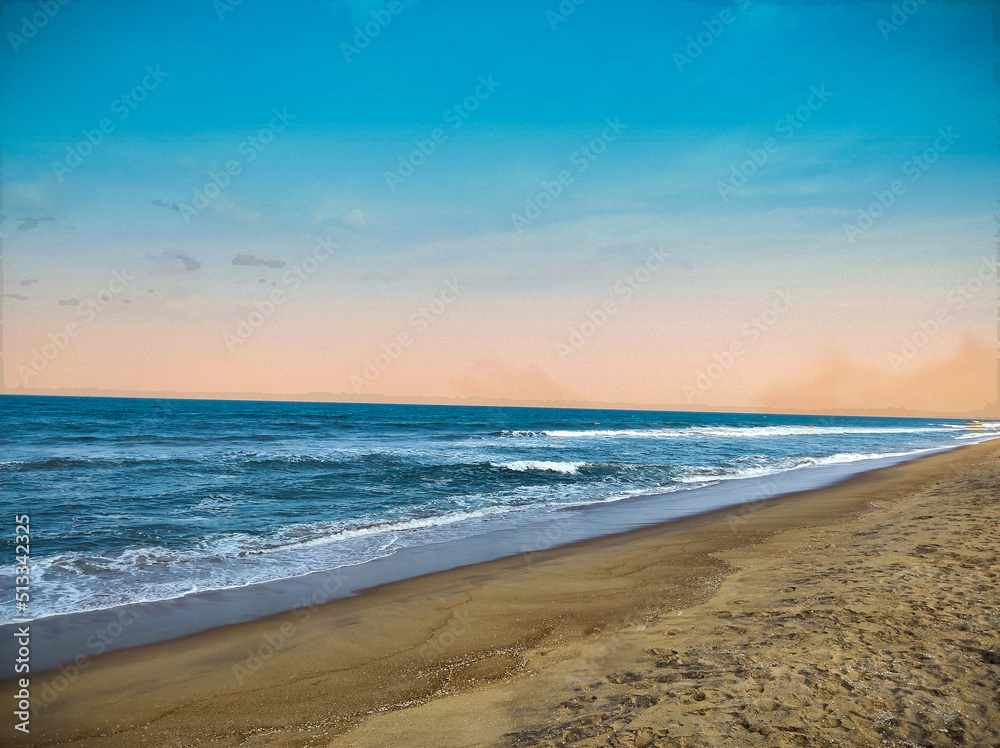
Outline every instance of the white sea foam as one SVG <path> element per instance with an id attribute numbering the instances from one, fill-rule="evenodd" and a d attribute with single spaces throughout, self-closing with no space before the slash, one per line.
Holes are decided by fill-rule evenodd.
<path id="1" fill-rule="evenodd" d="M 642 429 L 548 430 L 539 432 L 550 437 L 615 437 L 648 438 L 722 437 L 751 438 L 790 436 L 897 434 L 948 432 L 946 427 L 920 427 L 912 428 L 890 427 L 790 426 L 761 426 L 739 427 L 709 426 L 692 426 L 680 428 Z"/>
<path id="2" fill-rule="evenodd" d="M 1000 434 L 1000 422 L 977 422 L 963 428 L 967 433 L 957 436 L 956 439 L 982 439 L 985 437 L 989 437 Z"/>
<path id="3" fill-rule="evenodd" d="M 567 462 L 532 460 L 518 460 L 506 462 L 491 462 L 492 467 L 503 468 L 518 472 L 541 471 L 575 475 L 579 473 L 579 469 L 588 465 L 588 462 Z"/>
<path id="4" fill-rule="evenodd" d="M 37 587 L 46 589 L 49 604 L 40 599 L 35 607 L 36 618 L 71 611 L 97 610 L 121 605 L 172 599 L 195 593 L 236 588 L 309 574 L 321 570 L 357 565 L 390 555 L 401 548 L 475 534 L 479 521 L 516 510 L 508 506 L 495 506 L 434 516 L 352 526 L 341 523 L 316 523 L 290 526 L 265 537 L 238 532 L 207 539 L 194 547 L 183 549 L 154 546 L 130 547 L 113 554 L 96 556 L 83 553 L 69 553 L 41 559 L 33 564 L 32 575 Z M 119 581 L 126 577 L 134 582 L 125 588 Z M 80 578 L 88 580 L 85 588 L 80 587 Z"/>
<path id="5" fill-rule="evenodd" d="M 729 468 L 719 466 L 690 468 L 675 479 L 679 482 L 690 484 L 770 476 L 807 467 L 840 464 L 847 464 L 866 460 L 908 457 L 933 451 L 937 448 L 928 448 L 902 452 L 842 453 L 821 457 L 780 458 L 766 464 Z"/>

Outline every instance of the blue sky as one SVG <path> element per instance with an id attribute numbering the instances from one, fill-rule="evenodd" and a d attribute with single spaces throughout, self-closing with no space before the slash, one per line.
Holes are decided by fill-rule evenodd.
<path id="1" fill-rule="evenodd" d="M 629 125 L 629 135 L 593 180 L 614 181 L 619 200 L 641 208 L 698 207 L 706 196 L 711 200 L 717 174 L 774 132 L 774 122 L 803 103 L 814 85 L 824 85 L 835 95 L 753 182 L 760 186 L 810 180 L 821 186 L 823 195 L 800 199 L 804 205 L 846 198 L 853 188 L 877 187 L 944 125 L 962 135 L 950 154 L 956 187 L 934 196 L 970 206 L 962 193 L 982 194 L 995 152 L 991 102 L 997 102 L 990 61 L 996 57 L 984 10 L 926 5 L 885 41 L 876 24 L 892 12 L 883 4 L 813 8 L 762 3 L 731 9 L 736 19 L 680 73 L 672 58 L 719 8 L 680 2 L 584 3 L 553 32 L 545 15 L 556 3 L 498 4 L 406 3 L 403 11 L 348 64 L 338 48 L 381 2 L 315 2 L 284 5 L 246 1 L 219 20 L 211 2 L 151 3 L 70 3 L 15 54 L 5 48 L 4 100 L 17 109 L 1 125 L 12 179 L 32 179 L 83 130 L 108 115 L 110 101 L 142 80 L 146 66 L 160 66 L 170 77 L 139 106 L 63 191 L 64 196 L 104 183 L 164 182 L 165 197 L 183 198 L 180 156 L 209 161 L 227 158 L 227 145 L 267 123 L 272 107 L 287 107 L 297 119 L 275 148 L 288 167 L 246 176 L 246 191 L 256 178 L 295 194 L 317 185 L 387 204 L 412 199 L 466 203 L 476 182 L 473 228 L 493 225 L 483 210 L 496 201 L 504 219 L 512 192 L 534 189 L 537 174 L 558 170 L 568 154 L 612 116 Z M 384 171 L 442 120 L 442 113 L 475 90 L 478 76 L 491 76 L 501 84 L 400 195 L 386 195 Z M 5 11 L 4 29 L 18 33 L 21 3 Z M 149 168 L 136 175 L 127 169 L 147 159 Z"/>
<path id="2" fill-rule="evenodd" d="M 544 348 L 514 352 L 515 366 L 556 367 L 542 351 L 615 275 L 663 243 L 678 257 L 677 283 L 702 283 L 693 304 L 722 309 L 729 301 L 761 298 L 780 282 L 853 296 L 881 289 L 901 300 L 891 334 L 852 338 L 849 309 L 829 329 L 827 337 L 859 359 L 884 363 L 885 348 L 989 251 L 997 187 L 995 61 L 989 15 L 982 8 L 925 4 L 886 38 L 878 22 L 891 20 L 892 5 L 881 3 L 815 7 L 758 2 L 726 6 L 684 2 L 584 2 L 552 29 L 557 2 L 496 3 L 402 2 L 366 47 L 347 61 L 341 48 L 388 6 L 380 0 L 285 3 L 243 0 L 221 18 L 211 1 L 135 2 L 70 2 L 23 44 L 15 38 L 38 5 L 20 2 L 4 6 L 0 135 L 4 149 L 6 214 L 17 220 L 45 215 L 56 220 L 7 235 L 8 285 L 49 272 L 48 279 L 6 306 L 15 319 L 35 303 L 55 315 L 57 301 L 100 283 L 109 268 L 125 262 L 168 301 L 158 310 L 149 299 L 144 314 L 184 320 L 215 337 L 255 295 L 259 281 L 230 263 L 242 251 L 291 262 L 321 233 L 341 242 L 338 266 L 316 284 L 326 293 L 403 310 L 455 273 L 471 279 L 485 310 L 504 292 L 528 308 L 547 290 L 566 302 L 562 314 L 543 302 L 554 329 Z M 183 205 L 273 117 L 276 107 L 295 116 L 204 210 L 187 220 L 161 203 Z M 907 188 L 872 228 L 849 242 L 844 226 L 900 178 Z M 106 117 L 114 130 L 60 181 L 52 166 Z M 385 177 L 440 127 L 445 140 L 393 190 Z M 574 178 L 551 205 L 519 230 L 514 220 L 564 170 Z M 986 304 L 936 343 L 945 356 L 963 334 L 986 336 L 990 314 Z M 158 68 L 168 75 L 122 120 L 113 102 Z M 719 184 L 770 141 L 775 146 L 764 163 L 723 201 Z M 571 156 L 601 135 L 609 118 L 628 125 L 580 172 Z M 905 177 L 908 160 L 934 146 L 940 129 L 957 134 L 914 183 Z M 197 259 L 201 269 L 165 281 L 161 277 L 177 253 Z M 460 121 L 446 114 L 482 88 L 481 79 L 497 84 Z M 676 61 L 709 26 L 722 31 L 680 70 Z M 785 138 L 776 123 L 798 110 L 809 115 Z M 831 95 L 813 110 L 803 109 L 817 88 Z M 29 354 L 34 333 L 26 323 L 20 339 Z M 830 299 L 812 310 L 818 320 L 831 314 Z M 642 387 L 635 398 L 674 397 Z"/>

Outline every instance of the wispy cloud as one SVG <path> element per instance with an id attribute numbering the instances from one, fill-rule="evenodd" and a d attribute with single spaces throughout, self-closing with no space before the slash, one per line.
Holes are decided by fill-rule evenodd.
<path id="1" fill-rule="evenodd" d="M 40 223 L 47 222 L 51 222 L 55 220 L 53 217 L 44 216 L 39 218 L 29 217 L 24 217 L 20 219 L 17 228 L 18 231 L 25 231 L 33 229 L 39 226 Z"/>
<path id="2" fill-rule="evenodd" d="M 286 263 L 282 260 L 274 259 L 268 260 L 260 258 L 252 254 L 239 254 L 232 259 L 232 264 L 236 266 L 263 266 L 271 268 L 279 268 L 284 267 Z"/>
<path id="3" fill-rule="evenodd" d="M 340 222 L 346 227 L 359 230 L 367 227 L 367 222 L 364 212 L 357 208 L 341 213 Z"/>
<path id="4" fill-rule="evenodd" d="M 202 263 L 189 255 L 172 250 L 166 250 L 159 257 L 155 258 L 157 263 L 153 270 L 154 273 L 161 274 L 179 274 L 195 272 L 202 267 Z"/>

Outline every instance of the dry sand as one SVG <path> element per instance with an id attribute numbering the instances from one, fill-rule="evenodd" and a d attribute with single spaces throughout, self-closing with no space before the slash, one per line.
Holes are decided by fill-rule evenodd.
<path id="1" fill-rule="evenodd" d="M 1000 560 L 1000 440 L 862 475 L 840 485 L 759 504 L 751 511 L 731 510 L 548 551 L 504 559 L 380 587 L 354 598 L 92 659 L 58 699 L 33 717 L 31 738 L 15 745 L 142 746 L 563 746 L 1000 746 Z M 53 676 L 35 675 L 31 687 L 36 694 Z M 12 703 L 10 682 L 0 686 L 0 698 Z"/>

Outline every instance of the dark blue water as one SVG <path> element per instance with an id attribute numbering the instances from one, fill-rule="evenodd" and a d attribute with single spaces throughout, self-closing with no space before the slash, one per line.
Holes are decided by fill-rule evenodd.
<path id="1" fill-rule="evenodd" d="M 535 519 L 565 507 L 616 501 L 640 494 L 678 491 L 718 481 L 928 450 L 1000 432 L 1000 424 L 979 425 L 959 420 L 781 416 L 590 410 L 0 396 L 0 506 L 12 532 L 0 533 L 4 588 L 13 587 L 13 514 L 29 512 L 33 532 L 32 613 L 35 617 L 180 596 L 200 590 L 230 588 L 368 561 L 407 547 L 477 534 Z M 0 622 L 13 618 L 12 606 L 0 606 Z"/>

